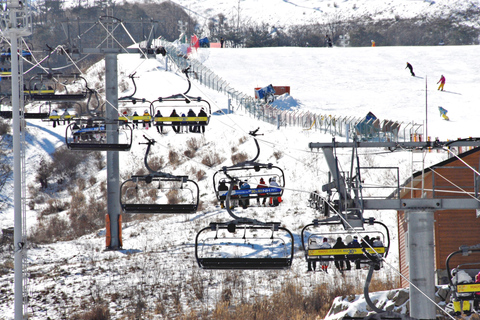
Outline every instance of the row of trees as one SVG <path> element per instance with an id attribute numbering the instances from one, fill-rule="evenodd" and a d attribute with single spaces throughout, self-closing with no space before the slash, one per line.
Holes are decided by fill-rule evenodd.
<path id="1" fill-rule="evenodd" d="M 46 49 L 45 43 L 53 47 L 59 44 L 74 47 L 92 48 L 105 40 L 106 32 L 88 32 L 89 28 L 97 21 L 98 17 L 106 15 L 105 7 L 108 5 L 111 14 L 125 22 L 125 26 L 136 41 L 146 39 L 150 32 L 151 21 L 156 22 L 157 27 L 152 36 L 172 41 L 180 37 L 179 20 L 185 26 L 187 35 L 195 33 L 200 37 L 208 36 L 211 42 L 218 42 L 221 37 L 225 38 L 227 46 L 236 47 L 308 46 L 316 47 L 325 46 L 325 35 L 328 34 L 336 45 L 369 46 L 372 39 L 380 46 L 399 46 L 436 45 L 443 43 L 449 45 L 462 45 L 479 44 L 480 30 L 464 25 L 462 21 L 476 21 L 480 16 L 480 8 L 471 7 L 446 18 L 434 18 L 420 17 L 408 19 L 397 18 L 386 20 L 375 20 L 370 18 L 352 19 L 347 21 L 335 16 L 330 16 L 327 23 L 316 23 L 288 26 L 272 25 L 243 18 L 239 7 L 229 19 L 223 12 L 210 18 L 207 23 L 201 25 L 178 5 L 170 1 L 166 1 L 159 3 L 141 2 L 116 4 L 111 0 L 79 1 L 77 6 L 63 10 L 62 2 L 44 0 L 38 8 L 34 21 L 34 34 L 30 41 L 35 49 Z M 132 44 L 131 38 L 121 27 L 114 31 L 116 39 L 124 45 Z M 53 66 L 66 63 L 65 57 L 53 57 L 48 61 Z M 348 38 L 347 43 L 342 40 Z"/>

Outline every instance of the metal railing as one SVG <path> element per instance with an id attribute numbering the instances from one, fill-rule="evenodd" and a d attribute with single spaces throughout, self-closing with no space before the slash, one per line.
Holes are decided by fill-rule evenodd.
<path id="1" fill-rule="evenodd" d="M 162 40 L 158 40 L 157 45 L 163 46 L 167 52 L 168 58 L 172 60 L 178 68 L 183 69 L 189 66 L 193 74 L 192 79 L 209 88 L 225 94 L 233 103 L 242 108 L 255 118 L 279 126 L 295 126 L 302 127 L 306 130 L 312 130 L 352 139 L 355 137 L 359 140 L 368 141 L 412 141 L 421 135 L 423 125 L 419 124 L 398 122 L 390 120 L 385 120 L 366 123 L 364 118 L 344 116 L 338 116 L 323 114 L 317 114 L 309 111 L 297 110 L 281 110 L 260 100 L 234 89 L 228 82 L 217 75 L 199 61 L 191 58 L 172 43 Z"/>

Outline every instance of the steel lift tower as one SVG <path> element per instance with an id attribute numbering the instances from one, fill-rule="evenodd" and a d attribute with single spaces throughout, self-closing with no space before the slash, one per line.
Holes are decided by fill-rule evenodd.
<path id="1" fill-rule="evenodd" d="M 21 121 L 23 117 L 23 85 L 22 87 L 23 80 L 19 74 L 19 56 L 17 56 L 19 39 L 23 37 L 31 35 L 32 23 L 30 9 L 30 1 L 8 0 L 0 1 L 3 10 L 1 14 L 1 23 L 0 28 L 4 36 L 10 38 L 11 46 L 11 70 L 13 125 L 13 142 L 14 164 L 14 308 L 15 320 L 20 320 L 24 318 L 23 287 L 23 257 L 26 249 L 25 242 L 23 235 L 23 226 L 22 219 L 23 215 L 22 194 L 22 177 L 23 171 L 21 157 Z"/>
<path id="2" fill-rule="evenodd" d="M 430 149 L 442 149 L 446 147 L 480 146 L 480 138 L 471 138 L 462 140 L 443 142 L 438 141 L 416 142 L 348 142 L 310 143 L 309 148 L 314 149 L 322 149 L 330 171 L 332 181 L 322 187 L 322 191 L 331 192 L 334 188 L 338 194 L 338 199 L 329 204 L 336 209 L 338 215 L 326 219 L 341 219 L 346 229 L 360 227 L 363 222 L 363 210 L 390 210 L 405 211 L 408 217 L 408 250 L 410 277 L 410 317 L 418 319 L 436 319 L 436 306 L 430 301 L 435 301 L 434 257 L 434 212 L 438 210 L 465 209 L 480 209 L 480 197 L 477 188 L 475 192 L 475 196 L 471 198 L 421 198 L 403 199 L 399 197 L 394 199 L 363 199 L 362 194 L 361 180 L 357 156 L 357 170 L 354 169 L 355 156 L 357 148 L 385 148 L 391 150 L 411 150 L 424 151 Z M 337 148 L 353 148 L 351 176 L 345 177 L 340 171 L 337 158 L 334 151 Z"/>

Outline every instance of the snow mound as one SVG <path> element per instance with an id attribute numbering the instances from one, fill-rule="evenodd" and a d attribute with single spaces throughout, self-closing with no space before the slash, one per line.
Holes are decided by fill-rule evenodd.
<path id="1" fill-rule="evenodd" d="M 275 101 L 273 101 L 270 105 L 278 109 L 283 110 L 291 110 L 297 108 L 299 108 L 301 105 L 298 101 L 287 93 L 284 93 L 283 95 L 276 97 Z"/>

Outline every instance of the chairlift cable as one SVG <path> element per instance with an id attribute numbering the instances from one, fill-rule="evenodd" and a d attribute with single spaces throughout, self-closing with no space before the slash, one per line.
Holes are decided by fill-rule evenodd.
<path id="1" fill-rule="evenodd" d="M 395 267 L 389 263 L 383 257 L 379 256 L 380 260 L 392 269 L 398 275 L 409 283 L 412 287 L 416 289 L 423 295 L 438 308 L 442 310 L 449 316 L 453 319 L 455 319 L 444 310 L 443 310 L 439 304 L 438 304 L 433 300 L 429 298 L 427 294 L 422 291 L 405 276 Z M 352 227 L 335 209 L 330 203 L 326 202 L 330 207 L 333 212 L 341 219 L 351 228 L 352 228 L 359 238 L 365 243 L 376 253 L 375 249 L 367 242 L 363 240 L 365 239 L 353 228 Z"/>
<path id="2" fill-rule="evenodd" d="M 456 154 L 453 152 L 448 148 L 444 146 L 443 149 L 449 152 L 450 153 L 459 160 L 463 163 L 469 168 L 478 176 L 480 176 L 480 173 L 472 167 L 462 159 Z"/>
<path id="3" fill-rule="evenodd" d="M 456 319 L 453 317 L 445 310 L 438 304 L 435 301 L 428 297 L 428 295 L 421 290 L 414 284 L 411 282 L 409 278 L 405 276 L 395 267 L 389 263 L 382 257 L 380 256 L 381 261 L 387 265 L 398 275 L 406 281 L 414 288 L 416 289 L 438 308 L 448 315 L 451 319 Z M 378 254 L 374 248 L 367 242 L 363 238 L 360 233 L 359 233 L 349 224 L 347 220 L 343 218 L 341 214 L 328 202 L 324 202 L 330 206 L 330 210 L 340 218 L 347 225 L 356 233 L 360 240 L 361 239 L 365 243 L 378 255 Z"/>
<path id="4" fill-rule="evenodd" d="M 81 75 L 85 75 L 84 74 L 81 70 L 77 65 L 70 55 L 67 52 L 63 46 L 61 46 L 61 49 L 71 62 L 74 67 L 79 71 Z"/>

